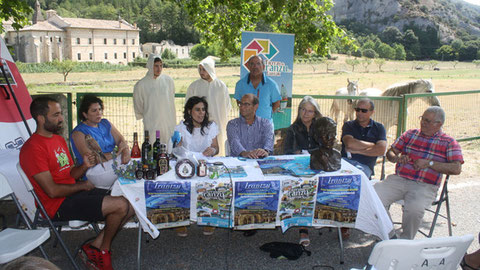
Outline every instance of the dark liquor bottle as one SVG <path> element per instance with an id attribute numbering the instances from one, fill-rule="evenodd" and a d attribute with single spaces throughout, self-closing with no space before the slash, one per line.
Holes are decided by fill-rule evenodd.
<path id="1" fill-rule="evenodd" d="M 138 136 L 137 132 L 134 132 L 134 139 L 133 146 L 131 152 L 131 158 L 141 158 L 141 153 L 138 142 Z"/>
<path id="2" fill-rule="evenodd" d="M 153 145 L 153 160 L 156 162 L 154 163 L 158 163 L 158 156 L 160 152 L 160 131 L 158 130 L 156 130 L 156 140 Z"/>
<path id="3" fill-rule="evenodd" d="M 165 144 L 161 144 L 160 147 L 160 152 L 158 156 L 157 171 L 157 175 L 162 175 L 167 172 L 168 172 L 169 168 L 169 160 L 167 152 L 167 148 Z"/>
<path id="4" fill-rule="evenodd" d="M 152 148 L 150 143 L 149 142 L 149 134 L 148 130 L 145 130 L 145 141 L 142 143 L 141 152 L 142 163 L 144 164 L 148 164 L 149 156 L 151 149 Z"/>

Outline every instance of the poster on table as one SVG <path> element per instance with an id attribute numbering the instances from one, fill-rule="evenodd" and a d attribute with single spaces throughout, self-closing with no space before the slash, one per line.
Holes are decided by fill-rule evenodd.
<path id="1" fill-rule="evenodd" d="M 318 186 L 315 209 L 313 224 L 315 226 L 329 225 L 341 227 L 354 227 L 357 215 L 360 198 L 361 184 L 361 175 L 340 175 L 338 176 L 318 176 Z"/>
<path id="2" fill-rule="evenodd" d="M 231 182 L 228 180 L 224 180 L 216 179 L 218 180 L 199 181 L 195 183 L 196 199 L 196 206 L 197 224 L 218 227 L 228 228 L 232 227 L 233 222 L 232 210 L 233 188 Z"/>
<path id="3" fill-rule="evenodd" d="M 291 175 L 291 172 L 282 166 L 292 160 L 284 159 L 279 159 L 268 157 L 262 160 L 257 160 L 257 162 L 264 176 L 274 176 Z"/>
<path id="4" fill-rule="evenodd" d="M 264 60 L 265 66 L 265 73 L 276 82 L 279 88 L 282 98 L 280 106 L 280 111 L 273 115 L 274 125 L 275 129 L 284 128 L 290 126 L 291 116 L 292 85 L 294 52 L 294 34 L 255 32 L 242 32 L 241 59 L 241 79 L 249 73 L 247 65 L 247 61 L 253 56 L 259 55 Z"/>
<path id="5" fill-rule="evenodd" d="M 191 190 L 191 183 L 188 181 L 145 181 L 144 186 L 147 218 L 159 229 L 182 226 L 186 226 L 190 224 L 190 212 Z"/>
<path id="6" fill-rule="evenodd" d="M 234 228 L 240 230 L 244 230 L 262 228 L 275 228 L 279 197 L 280 187 L 280 181 L 238 181 L 234 183 Z"/>
<path id="7" fill-rule="evenodd" d="M 295 179 L 283 180 L 281 184 L 282 185 L 281 189 L 280 204 L 278 214 L 278 218 L 280 222 L 283 233 L 291 227 L 298 226 L 312 226 L 317 189 L 318 180 L 314 178 L 306 178 L 304 179 Z"/>

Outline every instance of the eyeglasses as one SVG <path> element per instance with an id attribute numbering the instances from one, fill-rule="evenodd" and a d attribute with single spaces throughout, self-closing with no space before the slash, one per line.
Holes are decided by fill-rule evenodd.
<path id="1" fill-rule="evenodd" d="M 242 106 L 243 106 L 247 107 L 253 105 L 250 103 L 244 102 L 246 103 L 240 103 L 237 105 Z"/>
<path id="2" fill-rule="evenodd" d="M 432 124 L 440 123 L 442 121 L 434 120 L 430 120 L 426 118 L 422 117 L 424 116 L 419 116 L 419 119 L 423 122 L 429 125 Z"/>
<path id="3" fill-rule="evenodd" d="M 316 112 L 313 110 L 308 110 L 304 108 L 302 108 L 301 111 L 302 113 L 309 114 L 313 114 Z"/>
<path id="4" fill-rule="evenodd" d="M 355 108 L 355 111 L 358 112 L 366 113 L 370 110 L 367 109 L 359 108 Z"/>

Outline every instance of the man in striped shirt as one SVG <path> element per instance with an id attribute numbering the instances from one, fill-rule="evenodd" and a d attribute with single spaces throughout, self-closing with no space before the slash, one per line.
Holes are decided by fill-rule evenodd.
<path id="1" fill-rule="evenodd" d="M 392 203 L 403 199 L 404 203 L 402 222 L 402 231 L 400 238 L 413 240 L 423 218 L 425 210 L 433 202 L 442 179 L 443 174 L 457 175 L 461 173 L 461 166 L 464 162 L 460 146 L 454 139 L 441 131 L 445 118 L 445 113 L 443 109 L 437 106 L 432 106 L 427 109 L 420 118 L 421 129 L 408 130 L 395 141 L 387 153 L 387 159 L 396 164 L 395 174 L 389 175 L 387 179 L 374 185 L 376 192 L 387 210 Z"/>
<path id="2" fill-rule="evenodd" d="M 238 156 L 255 159 L 265 157 L 273 153 L 273 143 L 274 137 L 272 123 L 267 119 L 255 115 L 259 105 L 259 99 L 254 94 L 245 94 L 239 103 L 240 111 L 240 117 L 229 121 L 227 125 L 227 135 L 230 148 L 230 156 Z"/>

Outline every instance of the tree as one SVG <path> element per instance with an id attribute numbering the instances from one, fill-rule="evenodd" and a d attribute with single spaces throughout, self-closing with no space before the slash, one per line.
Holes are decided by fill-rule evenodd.
<path id="1" fill-rule="evenodd" d="M 387 26 L 382 32 L 380 36 L 383 42 L 388 43 L 386 44 L 392 45 L 396 43 L 401 43 L 403 39 L 403 35 L 397 27 L 393 26 Z"/>
<path id="2" fill-rule="evenodd" d="M 473 60 L 472 63 L 476 66 L 474 67 L 479 68 L 480 66 L 480 60 Z"/>
<path id="3" fill-rule="evenodd" d="M 376 58 L 378 56 L 376 52 L 374 51 L 376 50 L 370 49 L 364 49 L 362 53 L 364 57 L 371 58 Z"/>
<path id="4" fill-rule="evenodd" d="M 208 45 L 218 40 L 222 43 L 220 54 L 223 60 L 234 53 L 238 53 L 240 46 L 241 31 L 254 31 L 258 23 L 263 22 L 271 26 L 274 32 L 295 33 L 295 52 L 299 55 L 303 55 L 309 47 L 318 54 L 324 57 L 328 52 L 328 46 L 336 37 L 340 37 L 345 44 L 354 42 L 346 36 L 344 31 L 335 24 L 331 15 L 326 14 L 333 6 L 332 0 L 324 0 L 320 6 L 316 0 L 267 0 L 263 1 L 249 0 L 234 0 L 228 1 L 206 0 L 179 0 L 183 5 L 195 27 L 203 34 L 202 43 Z"/>
<path id="5" fill-rule="evenodd" d="M 365 59 L 362 59 L 361 63 L 363 66 L 366 72 L 368 72 L 368 66 L 373 62 L 372 59 L 367 58 L 363 58 Z"/>
<path id="6" fill-rule="evenodd" d="M 460 48 L 464 46 L 464 45 L 463 41 L 459 39 L 456 39 L 452 41 L 450 45 L 454 51 L 458 52 L 460 49 Z"/>
<path id="7" fill-rule="evenodd" d="M 470 61 L 476 59 L 477 56 L 478 46 L 474 41 L 467 41 L 464 46 L 461 47 L 459 51 L 459 60 L 462 61 Z"/>
<path id="8" fill-rule="evenodd" d="M 454 60 L 452 64 L 454 69 L 456 69 L 456 65 L 460 62 L 458 60 Z"/>
<path id="9" fill-rule="evenodd" d="M 68 59 L 66 60 L 60 61 L 56 59 L 52 63 L 59 73 L 63 74 L 64 80 L 65 83 L 67 78 L 68 75 L 74 68 L 77 64 L 78 63 Z"/>
<path id="10" fill-rule="evenodd" d="M 327 74 L 329 71 L 329 67 L 333 66 L 334 62 L 334 61 L 331 60 L 327 60 L 325 61 L 326 69 Z"/>
<path id="11" fill-rule="evenodd" d="M 395 52 L 395 55 L 394 59 L 397 60 L 405 60 L 406 58 L 406 53 L 403 45 L 399 44 L 395 44 L 393 48 L 394 48 Z"/>
<path id="12" fill-rule="evenodd" d="M 385 43 L 381 43 L 376 50 L 377 54 L 378 52 L 378 57 L 382 58 L 391 59 L 395 59 L 395 49 L 392 48 L 392 47 Z"/>
<path id="13" fill-rule="evenodd" d="M 360 61 L 359 60 L 355 58 L 356 59 L 351 59 L 349 58 L 345 60 L 346 64 L 352 66 L 352 72 L 354 72 L 354 69 L 356 65 L 360 64 Z"/>
<path id="14" fill-rule="evenodd" d="M 28 4 L 25 0 L 2 0 L 0 3 L 0 33 L 4 32 L 3 22 L 11 18 L 13 20 L 12 27 L 16 30 L 20 29 L 28 24 L 28 20 L 30 15 L 31 15 L 33 10 Z"/>
<path id="15" fill-rule="evenodd" d="M 375 63 L 378 67 L 380 72 L 383 72 L 382 67 L 386 62 L 386 60 L 382 58 L 378 58 L 374 60 Z"/>
<path id="16" fill-rule="evenodd" d="M 441 60 L 442 61 L 450 61 L 455 59 L 456 58 L 456 54 L 451 45 L 444 45 L 435 51 L 436 56 L 437 54 L 437 59 Z"/>
<path id="17" fill-rule="evenodd" d="M 413 30 L 410 29 L 405 32 L 403 45 L 404 45 L 406 53 L 406 59 L 409 60 L 414 60 L 419 58 L 420 54 L 420 46 L 418 38 L 413 31 Z"/>
<path id="18" fill-rule="evenodd" d="M 430 69 L 434 69 L 438 64 L 438 61 L 432 60 L 431 59 L 428 63 L 430 67 Z"/>
<path id="19" fill-rule="evenodd" d="M 176 56 L 171 50 L 167 48 L 167 49 L 164 50 L 161 56 L 162 59 L 175 59 L 176 57 Z"/>

